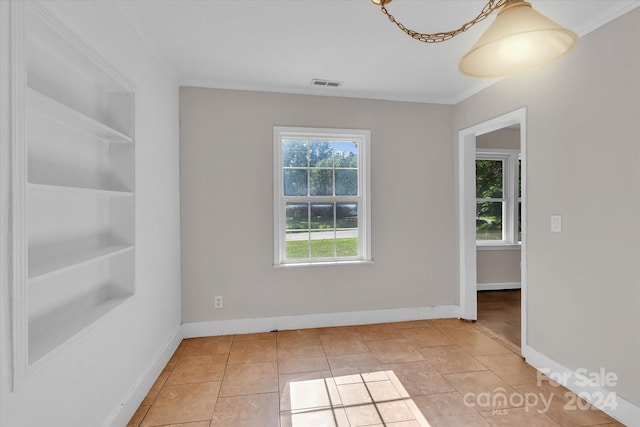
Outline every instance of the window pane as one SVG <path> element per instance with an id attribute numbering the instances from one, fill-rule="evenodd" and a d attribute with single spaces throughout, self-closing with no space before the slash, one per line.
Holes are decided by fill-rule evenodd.
<path id="1" fill-rule="evenodd" d="M 310 150 L 310 167 L 324 167 L 333 168 L 333 143 L 329 141 L 311 141 Z"/>
<path id="2" fill-rule="evenodd" d="M 337 231 L 336 233 L 337 237 L 336 242 L 336 255 L 339 257 L 354 257 L 358 256 L 358 245 L 357 230 L 346 230 L 344 231 Z M 353 233 L 357 237 L 350 237 Z"/>
<path id="3" fill-rule="evenodd" d="M 307 141 L 301 140 L 283 139 L 283 167 L 307 167 Z"/>
<path id="4" fill-rule="evenodd" d="M 286 203 L 286 230 L 306 230 L 309 228 L 308 215 L 308 204 L 294 204 Z"/>
<path id="5" fill-rule="evenodd" d="M 366 199 L 362 191 L 368 191 L 369 177 L 368 155 L 369 132 L 360 130 L 348 131 L 335 129 L 310 133 L 310 128 L 274 127 L 274 134 L 275 182 L 282 182 L 279 189 L 275 188 L 274 201 L 276 211 L 274 217 L 274 264 L 317 263 L 345 260 L 369 260 L 369 227 L 359 228 L 368 223 Z"/>
<path id="6" fill-rule="evenodd" d="M 311 169 L 310 172 L 310 196 L 333 196 L 333 169 Z"/>
<path id="7" fill-rule="evenodd" d="M 335 257 L 335 233 L 332 229 L 332 231 L 327 231 L 311 232 L 311 258 L 330 258 Z"/>
<path id="8" fill-rule="evenodd" d="M 517 241 L 520 242 L 522 241 L 522 224 L 521 218 L 522 214 L 521 212 L 522 204 L 520 201 L 518 204 L 518 236 Z"/>
<path id="9" fill-rule="evenodd" d="M 358 192 L 358 170 L 342 170 L 338 169 L 335 171 L 336 187 L 336 195 L 344 195 L 357 196 Z"/>
<path id="10" fill-rule="evenodd" d="M 333 230 L 335 225 L 334 224 L 334 213 L 333 204 L 311 204 L 311 229 L 318 229 Z"/>
<path id="11" fill-rule="evenodd" d="M 500 160 L 476 160 L 476 198 L 503 198 L 503 162 Z"/>
<path id="12" fill-rule="evenodd" d="M 522 162 L 520 158 L 518 161 L 518 197 L 522 197 L 521 192 L 521 182 Z"/>
<path id="13" fill-rule="evenodd" d="M 286 244 L 286 258 L 291 259 L 309 259 L 310 243 L 309 238 L 311 234 L 307 231 L 294 231 L 292 232 L 286 232 L 285 238 Z"/>
<path id="14" fill-rule="evenodd" d="M 352 228 L 356 229 L 358 226 L 358 205 L 354 203 L 337 203 L 336 206 L 336 228 Z"/>
<path id="15" fill-rule="evenodd" d="M 476 220 L 476 240 L 503 240 L 502 227 L 502 222 L 503 202 L 482 202 L 477 203 Z"/>
<path id="16" fill-rule="evenodd" d="M 335 141 L 334 152 L 334 161 L 335 167 L 341 167 L 358 168 L 358 143 L 351 141 Z"/>
<path id="17" fill-rule="evenodd" d="M 283 174 L 284 184 L 284 196 L 307 196 L 307 169 L 285 169 Z"/>

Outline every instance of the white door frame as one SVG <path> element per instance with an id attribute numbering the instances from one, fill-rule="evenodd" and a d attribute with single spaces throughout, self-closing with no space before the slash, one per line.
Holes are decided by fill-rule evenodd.
<path id="1" fill-rule="evenodd" d="M 519 109 L 471 127 L 459 131 L 459 246 L 460 318 L 468 320 L 477 320 L 477 303 L 476 226 L 475 216 L 476 206 L 475 179 L 476 137 L 500 129 L 514 125 L 520 124 L 520 147 L 522 159 L 521 168 L 522 220 L 521 275 L 521 348 L 525 349 L 527 340 L 526 327 L 526 273 L 527 269 L 526 260 L 526 200 L 527 190 L 526 179 L 527 175 L 526 160 L 527 147 L 526 134 L 526 106 Z"/>

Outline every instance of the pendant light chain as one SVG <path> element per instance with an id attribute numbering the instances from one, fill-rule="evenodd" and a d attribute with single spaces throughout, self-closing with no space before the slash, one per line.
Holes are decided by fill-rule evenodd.
<path id="1" fill-rule="evenodd" d="M 414 39 L 427 43 L 437 43 L 446 41 L 466 31 L 474 25 L 484 20 L 496 10 L 502 7 L 513 0 L 489 0 L 480 13 L 476 18 L 466 23 L 459 28 L 458 29 L 446 32 L 427 34 L 417 32 L 406 27 L 401 23 L 397 21 L 393 15 L 389 13 L 384 5 L 385 2 L 382 2 L 381 7 L 382 12 L 387 16 L 389 20 L 397 26 L 401 30 Z"/>

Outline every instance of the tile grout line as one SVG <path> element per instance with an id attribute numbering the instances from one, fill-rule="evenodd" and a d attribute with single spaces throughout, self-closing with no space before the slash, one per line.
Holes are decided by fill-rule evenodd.
<path id="1" fill-rule="evenodd" d="M 276 355 L 276 362 L 275 360 L 276 368 L 277 394 L 278 402 L 278 426 L 282 426 L 282 392 L 280 384 L 280 374 L 279 351 L 280 347 L 278 344 L 278 331 L 274 332 L 271 332 L 277 334 L 275 335 Z"/>
<path id="2" fill-rule="evenodd" d="M 445 392 L 417 394 L 409 397 L 441 395 L 455 393 L 458 397 L 462 397 L 462 392 L 458 391 L 446 376 L 475 372 L 490 372 L 506 384 L 517 393 L 523 394 L 514 388 L 520 385 L 526 385 L 531 384 L 526 382 L 515 384 L 511 384 L 505 379 L 498 375 L 496 371 L 478 360 L 478 357 L 487 356 L 510 355 L 514 354 L 521 357 L 521 356 L 505 345 L 506 341 L 502 341 L 499 337 L 490 335 L 484 330 L 485 326 L 474 323 L 469 326 L 494 342 L 504 347 L 506 351 L 503 353 L 471 354 L 474 352 L 473 347 L 466 349 L 458 342 L 447 345 L 424 347 L 419 347 L 404 336 L 404 340 L 409 347 L 419 352 L 424 349 L 431 348 L 457 347 L 461 353 L 469 357 L 485 369 L 478 371 L 473 370 L 467 371 L 442 373 L 436 370 L 439 376 L 450 386 L 452 390 Z M 370 353 L 384 370 L 385 365 L 396 364 L 401 364 L 418 363 L 423 361 L 414 362 L 410 361 L 381 363 L 376 354 L 369 345 L 370 342 L 377 343 L 383 341 L 390 341 L 396 339 L 388 337 L 378 339 L 378 337 L 388 332 L 381 332 L 377 336 L 375 331 L 368 331 L 368 336 L 374 338 L 367 341 L 365 341 L 360 330 L 355 327 L 355 331 L 344 331 L 343 333 L 353 333 L 353 338 L 362 342 L 369 351 L 363 353 Z M 451 336 L 464 334 L 465 329 L 454 326 L 453 322 L 443 322 L 437 325 L 433 324 L 428 324 L 411 328 L 401 328 L 390 323 L 384 323 L 379 325 L 389 325 L 393 331 L 398 332 L 402 335 L 402 330 L 430 327 L 434 328 L 446 337 L 451 338 Z M 171 369 L 163 369 L 163 372 L 167 372 L 166 377 L 154 399 L 150 403 L 149 408 L 139 423 L 143 424 L 149 413 L 150 408 L 155 404 L 160 394 L 167 389 L 169 379 L 173 374 L 178 364 L 188 356 L 184 355 L 189 346 L 183 339 L 179 347 L 183 347 L 173 364 Z M 258 362 L 252 362 L 235 365 L 228 365 L 231 358 L 232 349 L 235 342 L 250 342 L 271 340 L 268 338 L 256 338 L 249 340 L 237 340 L 238 335 L 232 335 L 229 350 L 226 354 L 226 359 L 222 376 L 220 380 L 220 385 L 214 406 L 213 413 L 209 421 L 210 427 L 214 416 L 223 382 L 227 377 L 229 366 L 240 366 Z M 281 369 L 279 361 L 280 351 L 285 349 L 279 345 L 278 335 L 276 335 L 275 343 L 276 351 L 275 369 L 277 385 L 275 393 L 278 399 L 278 424 L 282 423 L 282 403 L 281 394 L 285 392 L 280 383 Z M 326 336 L 335 335 L 332 333 L 328 333 L 321 335 L 317 332 L 313 335 L 318 338 L 325 360 L 327 364 L 329 373 L 333 376 L 337 374 L 329 362 L 329 356 L 327 353 L 327 348 L 320 338 L 322 336 Z M 362 372 L 364 367 L 355 367 L 374 405 L 376 411 L 382 421 L 382 415 L 376 403 L 373 399 L 369 385 L 364 379 Z M 329 391 L 326 374 L 322 374 L 324 381 L 325 390 L 329 397 L 331 405 L 333 420 L 337 424 L 336 412 Z M 240 394 L 238 396 L 260 395 L 273 394 L 273 392 L 262 392 L 258 393 Z M 481 412 L 476 407 L 466 407 L 472 409 L 473 413 L 481 417 L 486 421 Z M 300 372 L 292 372 L 293 375 L 317 372 L 317 370 L 311 370 Z M 311 346 L 311 344 L 302 343 L 304 344 L 292 346 L 291 348 L 299 347 L 304 348 Z M 557 422 L 556 417 L 546 414 L 546 416 L 554 422 Z M 429 359 L 424 356 L 424 362 L 434 367 Z M 184 384 L 203 383 L 212 381 L 197 381 Z M 523 408 L 509 406 L 506 410 Z M 446 333 L 439 329 L 438 326 L 446 330 Z M 343 355 L 359 354 L 350 352 Z M 600 425 L 607 423 L 601 421 Z M 471 332 L 466 326 L 466 331 Z M 529 402 L 525 402 L 525 407 L 528 403 Z M 593 424 L 592 425 L 596 426 L 600 424 Z M 471 336 L 474 334 L 467 334 Z"/>
<path id="3" fill-rule="evenodd" d="M 141 426 L 151 410 L 152 407 L 155 402 L 162 391 L 173 371 L 178 362 L 181 358 L 184 351 L 184 348 L 183 350 L 178 357 L 174 365 L 170 370 L 169 368 L 169 373 L 158 391 L 158 392 L 150 404 L 148 409 L 143 417 L 138 424 L 138 427 Z M 180 343 L 174 354 L 177 352 L 180 347 L 180 345 L 184 342 L 184 338 Z M 161 372 L 160 374 L 161 376 L 164 371 L 165 373 L 165 368 L 167 367 L 168 363 L 167 363 Z M 139 407 L 142 406 L 141 404 Z M 154 384 L 155 386 L 155 381 Z"/>

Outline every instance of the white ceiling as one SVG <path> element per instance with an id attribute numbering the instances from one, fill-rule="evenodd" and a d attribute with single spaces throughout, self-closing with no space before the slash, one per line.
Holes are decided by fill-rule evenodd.
<path id="1" fill-rule="evenodd" d="M 496 81 L 463 76 L 457 69 L 457 62 L 493 20 L 493 16 L 458 37 L 443 43 L 429 45 L 413 40 L 394 26 L 370 0 L 121 0 L 121 8 L 158 56 L 165 59 L 178 73 L 181 85 L 369 98 L 444 103 L 456 103 Z M 396 0 L 386 8 L 408 27 L 421 32 L 435 32 L 452 30 L 476 16 L 485 4 L 484 0 Z M 583 35 L 638 6 L 640 0 L 530 0 L 535 9 L 559 23 Z M 315 87 L 309 83 L 315 78 L 343 81 L 341 88 Z"/>

